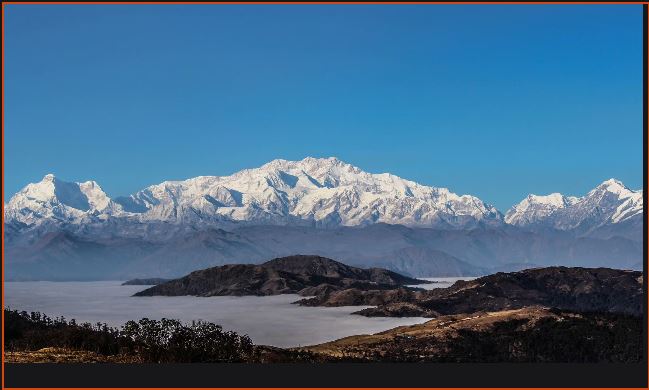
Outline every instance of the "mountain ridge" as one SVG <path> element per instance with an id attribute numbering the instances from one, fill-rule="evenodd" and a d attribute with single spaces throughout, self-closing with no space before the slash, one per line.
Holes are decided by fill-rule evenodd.
<path id="1" fill-rule="evenodd" d="M 608 179 L 581 197 L 568 197 L 558 193 L 554 193 L 546 196 L 530 195 L 522 201 L 508 210 L 504 217 L 505 222 L 519 227 L 531 229 L 544 228 L 552 228 L 560 230 L 572 230 L 581 235 L 588 235 L 608 225 L 631 223 L 642 220 L 643 212 L 643 190 L 634 191 L 628 188 L 621 181 L 614 179 Z M 637 229 L 637 233 L 641 233 L 641 229 Z"/>
<path id="2" fill-rule="evenodd" d="M 458 195 L 443 187 L 426 186 L 388 173 L 373 174 L 333 157 L 320 159 L 308 157 L 299 161 L 277 159 L 256 168 L 242 170 L 228 176 L 204 176 L 152 185 L 132 195 L 111 199 L 95 181 L 71 183 L 63 181 L 48 173 L 41 182 L 29 184 L 11 198 L 4 210 L 5 224 L 12 232 L 56 230 L 63 227 L 71 231 L 91 231 L 95 229 L 113 229 L 112 234 L 127 235 L 136 230 L 151 230 L 141 225 L 170 224 L 195 228 L 215 227 L 228 229 L 247 224 L 313 226 L 317 227 L 364 226 L 379 223 L 441 229 L 471 229 L 481 225 L 498 226 L 505 224 L 534 229 L 540 225 L 587 234 L 605 225 L 622 223 L 642 215 L 643 207 L 642 191 L 632 191 L 615 179 L 607 180 L 582 197 L 569 197 L 558 193 L 542 196 L 532 194 L 503 214 L 494 207 L 471 195 Z"/>
<path id="3" fill-rule="evenodd" d="M 258 168 L 242 170 L 229 176 L 203 176 L 181 181 L 169 181 L 151 186 L 130 196 L 111 199 L 95 181 L 69 183 L 47 174 L 41 182 L 29 184 L 4 205 L 7 277 L 14 280 L 78 280 L 116 278 L 123 280 L 146 277 L 176 277 L 193 270 L 234 262 L 259 263 L 271 258 L 303 253 L 341 259 L 349 265 L 382 267 L 411 276 L 477 276 L 495 269 L 512 270 L 538 265 L 612 266 L 637 269 L 642 268 L 643 192 L 629 189 L 616 179 L 607 180 L 582 197 L 569 197 L 556 193 L 543 196 L 531 195 L 504 214 L 472 195 L 457 195 L 445 188 L 424 186 L 387 173 L 372 174 L 334 158 L 321 159 L 308 158 L 298 161 L 274 160 Z"/>
<path id="4" fill-rule="evenodd" d="M 410 228 L 398 225 L 375 224 L 364 227 L 343 227 L 332 229 L 292 226 L 244 226 L 231 231 L 215 229 L 165 233 L 166 239 L 149 241 L 134 237 L 107 237 L 101 238 L 82 236 L 67 232 L 53 232 L 24 244 L 12 243 L 5 248 L 5 279 L 10 280 L 123 280 L 154 277 L 174 278 L 198 269 L 231 263 L 260 263 L 272 258 L 301 253 L 338 259 L 349 265 L 362 267 L 377 266 L 400 273 L 424 277 L 451 276 L 477 276 L 495 270 L 509 270 L 537 266 L 562 265 L 597 266 L 642 269 L 642 243 L 619 237 L 607 238 L 575 238 L 572 233 L 563 231 L 527 232 L 515 227 L 474 229 L 469 231 Z"/>

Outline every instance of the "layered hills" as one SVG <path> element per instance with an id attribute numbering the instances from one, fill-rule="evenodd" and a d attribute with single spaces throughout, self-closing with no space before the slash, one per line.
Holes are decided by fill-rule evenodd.
<path id="1" fill-rule="evenodd" d="M 630 189 L 615 179 L 605 181 L 583 196 L 530 195 L 504 214 L 474 195 L 458 195 L 446 188 L 427 186 L 386 173 L 373 174 L 335 158 L 309 158 L 298 161 L 274 160 L 258 168 L 246 169 L 228 176 L 203 176 L 180 181 L 165 181 L 124 197 L 109 197 L 95 181 L 67 182 L 48 173 L 40 182 L 28 184 L 4 205 L 4 216 L 7 274 L 9 280 L 51 280 L 126 279 L 155 277 L 175 278 L 194 270 L 232 263 L 258 264 L 276 257 L 304 253 L 339 259 L 353 266 L 386 268 L 407 275 L 425 277 L 479 275 L 528 267 L 558 265 L 641 269 L 642 262 L 643 192 Z"/>
<path id="2" fill-rule="evenodd" d="M 426 290 L 414 287 L 428 282 L 404 276 L 381 268 L 363 269 L 349 266 L 333 260 L 317 256 L 291 256 L 272 260 L 259 265 L 226 265 L 193 272 L 186 276 L 151 287 L 135 294 L 135 296 L 147 296 L 164 295 L 169 296 L 188 295 L 201 296 L 298 294 L 309 297 L 297 302 L 302 305 L 315 306 L 355 306 L 370 305 L 375 307 L 362 310 L 356 313 L 367 316 L 420 316 L 435 317 L 452 314 L 519 309 L 530 306 L 540 306 L 580 312 L 601 311 L 637 315 L 643 311 L 642 272 L 605 268 L 551 267 L 530 269 L 507 273 L 500 272 L 468 281 L 458 281 L 449 287 Z"/>

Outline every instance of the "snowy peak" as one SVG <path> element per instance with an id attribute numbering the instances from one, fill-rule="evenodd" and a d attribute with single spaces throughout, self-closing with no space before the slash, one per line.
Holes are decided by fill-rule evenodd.
<path id="1" fill-rule="evenodd" d="M 336 170 L 355 172 L 360 172 L 360 169 L 342 161 L 335 157 L 321 158 L 307 157 L 298 161 L 294 161 L 282 159 L 275 159 L 263 165 L 257 169 L 264 170 L 271 170 L 273 169 L 295 171 L 303 171 L 311 173 Z"/>
<path id="2" fill-rule="evenodd" d="M 548 217 L 558 210 L 571 206 L 577 202 L 579 198 L 571 197 L 567 197 L 559 193 L 553 193 L 549 195 L 542 196 L 531 194 L 525 199 L 518 204 L 512 207 L 505 215 L 505 222 L 515 225 L 524 226 L 535 223 L 537 221 Z"/>
<path id="3" fill-rule="evenodd" d="M 65 182 L 48 173 L 40 182 L 27 185 L 5 205 L 5 221 L 19 227 L 64 226 L 68 231 L 103 229 L 100 224 L 110 220 L 113 229 L 145 229 L 155 223 L 172 224 L 182 228 L 225 228 L 244 225 L 301 225 L 325 227 L 362 226 L 378 223 L 445 229 L 469 229 L 481 225 L 499 226 L 505 223 L 522 227 L 541 227 L 588 232 L 606 225 L 615 225 L 642 215 L 643 209 L 642 191 L 632 191 L 615 179 L 607 180 L 582 197 L 571 197 L 556 193 L 545 195 L 530 195 L 509 210 L 504 217 L 496 208 L 471 195 L 457 195 L 446 188 L 425 186 L 388 173 L 373 174 L 333 157 L 325 158 L 308 157 L 300 161 L 274 160 L 257 168 L 245 169 L 228 176 L 201 176 L 181 181 L 167 181 L 148 187 L 129 196 L 110 199 L 96 182 Z"/>
<path id="4" fill-rule="evenodd" d="M 630 191 L 622 182 L 616 179 L 612 178 L 605 181 L 596 187 L 593 191 L 605 191 L 615 193 L 621 193 Z"/>
<path id="5" fill-rule="evenodd" d="M 467 228 L 481 223 L 502 224 L 502 216 L 495 208 L 470 195 L 457 195 L 444 188 L 428 187 L 387 173 L 371 174 L 334 157 L 324 158 L 306 158 L 300 161 L 274 160 L 258 168 L 246 169 L 228 176 L 202 176 L 182 181 L 168 181 L 148 187 L 132 195 L 111 200 L 95 182 L 73 183 L 62 182 L 49 175 L 39 183 L 28 185 L 9 202 L 5 216 L 30 225 L 43 220 L 61 219 L 87 223 L 87 215 L 100 216 L 104 219 L 117 218 L 138 223 L 168 222 L 190 226 L 222 226 L 233 223 L 242 224 L 316 225 L 325 227 L 366 225 L 380 222 L 413 226 L 448 228 Z"/>
<path id="6" fill-rule="evenodd" d="M 55 192 L 56 182 L 57 180 L 53 174 L 47 174 L 40 182 L 36 183 L 31 183 L 27 185 L 24 189 L 14 196 L 14 198 L 21 195 L 34 200 L 43 202 L 51 200 L 56 197 Z"/>
<path id="7" fill-rule="evenodd" d="M 80 193 L 85 197 L 87 205 L 91 210 L 103 211 L 109 208 L 114 207 L 111 200 L 98 184 L 94 181 L 85 181 L 87 182 L 77 183 Z"/>
<path id="8" fill-rule="evenodd" d="M 414 226 L 426 226 L 463 227 L 483 220 L 500 222 L 501 217 L 496 209 L 471 196 L 458 196 L 445 189 L 424 186 L 389 174 L 371 174 L 334 157 L 319 159 L 309 157 L 299 161 L 274 160 L 258 168 L 242 170 L 230 176 L 204 176 L 177 182 L 166 182 L 150 187 L 129 197 L 118 199 L 125 211 L 142 213 L 140 218 L 197 223 L 233 221 L 269 224 L 313 224 L 323 226 L 354 226 L 381 222 Z"/>
<path id="9" fill-rule="evenodd" d="M 48 174 L 39 182 L 29 184 L 11 198 L 5 209 L 5 219 L 17 221 L 27 225 L 39 224 L 45 221 L 59 220 L 80 222 L 86 217 L 99 215 L 108 212 L 115 214 L 120 211 L 96 182 L 92 181 L 77 183 L 63 181 L 57 178 L 52 174 Z"/>
<path id="10" fill-rule="evenodd" d="M 560 208 L 564 208 L 573 204 L 579 199 L 575 197 L 567 197 L 559 193 L 553 193 L 548 195 L 543 196 L 531 194 L 523 201 L 531 206 L 537 204 L 541 205 L 545 205 L 551 208 L 555 209 Z"/>
<path id="11" fill-rule="evenodd" d="M 606 198 L 622 200 L 623 199 L 638 197 L 642 198 L 642 191 L 634 191 L 625 186 L 622 182 L 615 179 L 608 179 L 588 193 L 585 198 L 592 198 L 600 200 L 604 200 Z"/>
<path id="12" fill-rule="evenodd" d="M 288 179 L 287 184 L 291 186 L 297 185 L 299 181 L 307 187 L 315 186 L 319 188 L 332 188 L 342 185 L 359 183 L 364 181 L 369 175 L 359 168 L 344 162 L 335 157 L 323 158 L 316 158 L 308 157 L 299 161 L 291 161 L 280 159 L 274 160 L 257 169 L 249 170 L 245 170 L 255 174 L 268 175 L 278 175 Z"/>
<path id="13" fill-rule="evenodd" d="M 52 174 L 47 174 L 40 182 L 28 184 L 27 186 L 13 197 L 10 203 L 19 200 L 31 201 L 41 203 L 45 203 L 60 204 L 80 210 L 87 211 L 90 207 L 86 198 L 81 191 L 79 183 L 70 183 L 59 180 Z"/>
<path id="14" fill-rule="evenodd" d="M 626 187 L 621 181 L 614 179 L 608 179 L 582 197 L 567 197 L 557 193 L 545 196 L 530 195 L 507 212 L 505 218 L 505 222 L 519 226 L 542 226 L 565 230 L 576 229 L 581 232 L 588 233 L 607 224 L 615 224 L 620 223 L 642 214 L 643 210 L 643 191 L 633 191 Z"/>

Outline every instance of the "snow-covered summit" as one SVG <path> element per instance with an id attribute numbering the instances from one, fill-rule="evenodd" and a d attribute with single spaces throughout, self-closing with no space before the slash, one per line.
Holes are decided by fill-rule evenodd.
<path id="1" fill-rule="evenodd" d="M 201 176 L 185 180 L 161 182 L 126 197 L 109 198 L 95 181 L 68 183 L 48 174 L 38 183 L 29 184 L 11 198 L 5 206 L 5 220 L 14 230 L 64 226 L 67 230 L 99 232 L 108 236 L 122 234 L 126 231 L 148 232 L 152 224 L 191 229 L 205 227 L 225 228 L 235 225 L 304 225 L 326 227 L 349 226 L 363 226 L 376 223 L 397 224 L 414 227 L 428 227 L 444 229 L 469 229 L 481 224 L 497 226 L 506 223 L 521 227 L 546 227 L 564 230 L 576 229 L 586 233 L 605 225 L 610 226 L 641 216 L 643 211 L 642 191 L 632 191 L 615 179 L 607 180 L 582 197 L 571 197 L 556 193 L 544 196 L 530 195 L 509 210 L 505 217 L 492 206 L 471 195 L 458 195 L 446 188 L 425 186 L 388 173 L 373 174 L 333 157 L 327 158 L 307 158 L 297 161 L 273 160 L 257 168 L 245 169 L 228 176 Z"/>
<path id="2" fill-rule="evenodd" d="M 567 197 L 559 193 L 554 193 L 543 196 L 531 194 L 518 204 L 512 207 L 505 215 L 505 221 L 510 224 L 522 226 L 530 224 L 542 219 L 546 218 L 556 212 L 557 210 L 566 208 L 577 202 L 578 198 L 574 197 Z"/>
<path id="3" fill-rule="evenodd" d="M 72 223 L 87 223 L 89 215 L 104 220 L 115 217 L 140 223 L 153 222 L 167 222 L 197 226 L 211 225 L 218 226 L 222 223 L 275 224 L 310 224 L 320 226 L 356 226 L 381 222 L 411 226 L 450 228 L 467 228 L 481 222 L 500 224 L 503 216 L 492 206 L 471 195 L 457 195 L 445 188 L 429 187 L 388 174 L 371 174 L 336 158 L 307 158 L 299 161 L 274 160 L 258 168 L 242 170 L 229 176 L 203 176 L 181 181 L 168 181 L 148 187 L 132 195 L 111 200 L 95 182 L 67 183 L 48 175 L 40 182 L 28 185 L 11 199 L 5 210 L 6 220 L 32 225 L 54 220 Z"/>
<path id="4" fill-rule="evenodd" d="M 642 215 L 643 209 L 643 194 L 642 190 L 635 191 L 628 188 L 620 181 L 615 179 L 608 179 L 582 197 L 569 197 L 556 193 L 545 196 L 530 195 L 525 199 L 510 209 L 505 216 L 505 222 L 518 226 L 539 226 L 550 227 L 562 230 L 578 229 L 584 232 L 588 232 L 607 224 L 616 224 Z"/>
<path id="5" fill-rule="evenodd" d="M 13 196 L 5 207 L 5 221 L 16 221 L 28 225 L 37 225 L 47 220 L 74 222 L 79 223 L 87 221 L 89 217 L 106 217 L 119 214 L 122 208 L 108 197 L 97 183 L 93 181 L 71 183 L 60 180 L 52 174 L 46 174 L 40 182 L 29 184 Z"/>

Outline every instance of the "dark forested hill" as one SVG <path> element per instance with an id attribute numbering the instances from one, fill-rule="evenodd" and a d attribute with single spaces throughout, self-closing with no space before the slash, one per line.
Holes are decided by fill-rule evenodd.
<path id="1" fill-rule="evenodd" d="M 259 265 L 241 264 L 219 266 L 193 272 L 186 276 L 157 285 L 135 294 L 137 296 L 166 295 L 172 296 L 183 295 L 209 296 L 232 295 L 269 295 L 299 293 L 303 295 L 315 295 L 327 292 L 352 288 L 361 289 L 393 289 L 407 284 L 414 285 L 428 282 L 404 276 L 388 270 L 377 268 L 365 269 L 349 266 L 327 258 L 316 256 L 303 256 L 297 255 L 274 259 Z"/>

